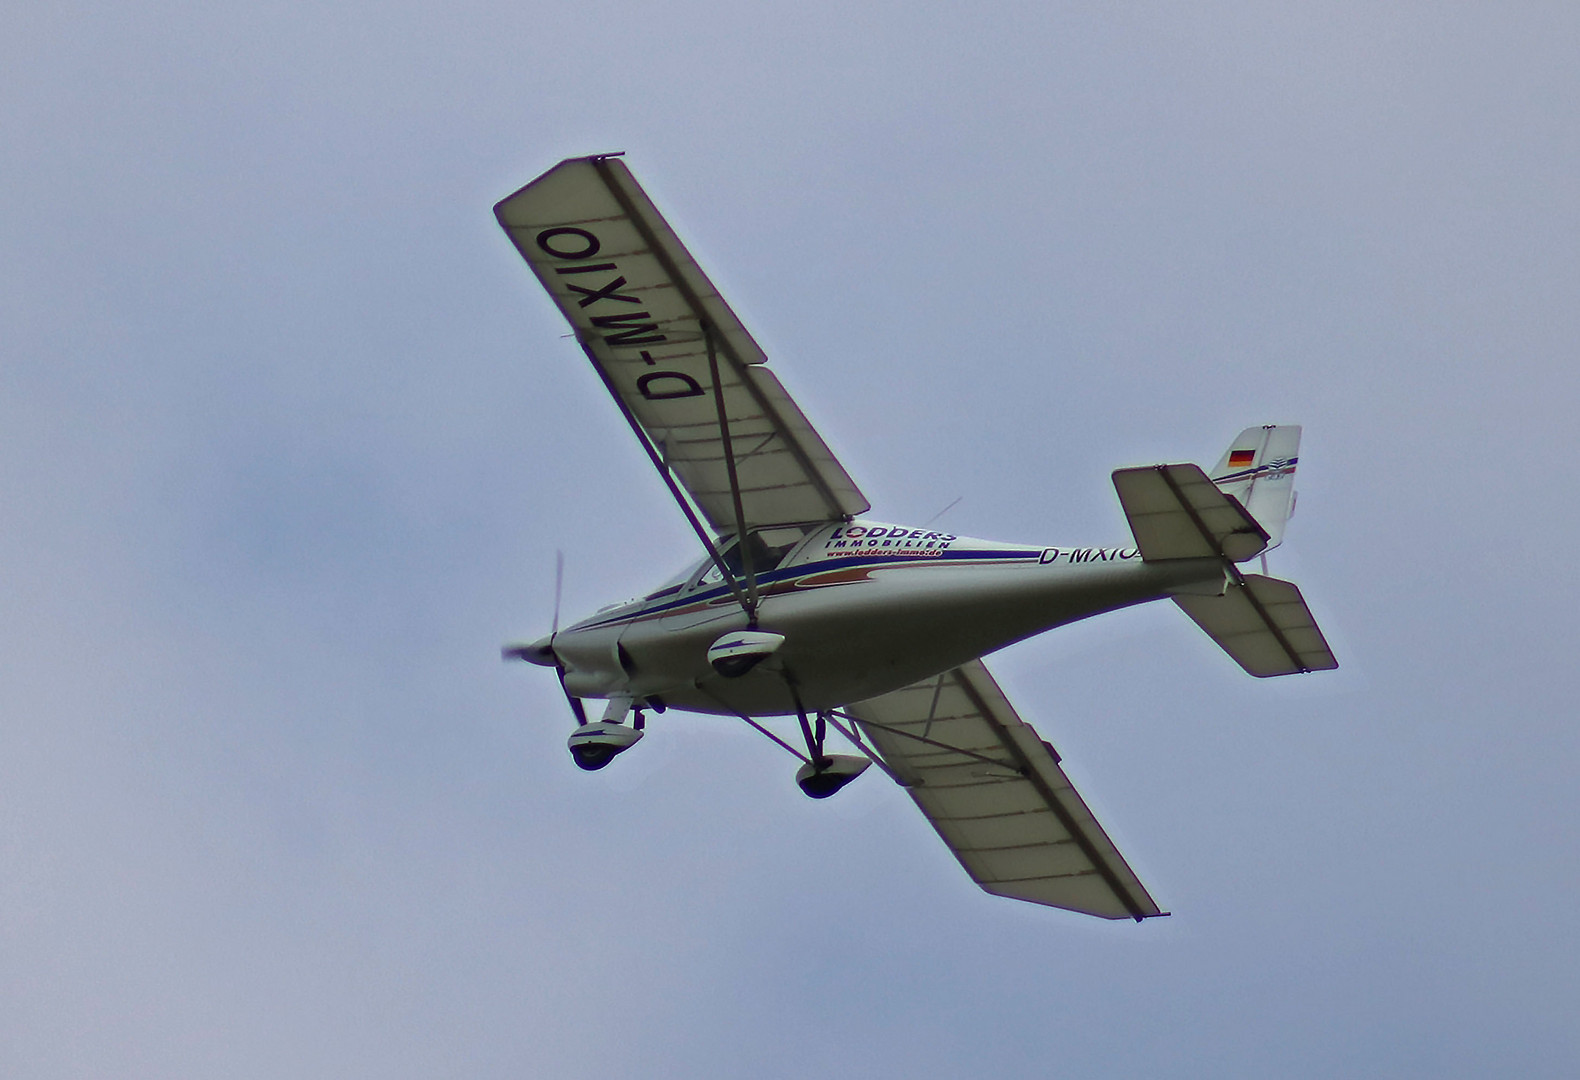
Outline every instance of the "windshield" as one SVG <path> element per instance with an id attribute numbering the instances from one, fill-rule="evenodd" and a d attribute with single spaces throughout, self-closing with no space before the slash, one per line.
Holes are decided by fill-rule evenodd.
<path id="1" fill-rule="evenodd" d="M 760 575 L 777 567 L 799 542 L 803 535 L 799 529 L 780 528 L 748 534 L 754 574 Z M 722 559 L 734 575 L 741 576 L 744 571 L 741 545 L 732 541 L 728 546 L 721 550 Z M 705 571 L 697 584 L 701 585 L 715 584 L 723 580 L 718 568 L 711 560 L 704 560 Z"/>
<path id="2" fill-rule="evenodd" d="M 677 590 L 695 577 L 705 565 L 711 564 L 711 560 L 706 558 L 700 562 L 695 560 L 687 563 L 684 567 L 665 578 L 662 585 L 648 595 L 648 599 L 666 592 Z"/>

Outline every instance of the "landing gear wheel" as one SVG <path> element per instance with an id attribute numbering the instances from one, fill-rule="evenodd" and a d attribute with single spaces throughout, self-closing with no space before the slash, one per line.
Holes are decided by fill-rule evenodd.
<path id="1" fill-rule="evenodd" d="M 593 744 L 583 744 L 569 748 L 576 766 L 586 771 L 597 771 L 608 765 L 620 751 L 618 748 Z"/>
<path id="2" fill-rule="evenodd" d="M 831 755 L 809 762 L 801 767 L 796 774 L 797 783 L 809 798 L 824 799 L 836 793 L 863 773 L 871 763 L 868 758 L 849 755 Z"/>
<path id="3" fill-rule="evenodd" d="M 568 748 L 577 766 L 586 771 L 595 771 L 604 767 L 617 755 L 632 746 L 644 736 L 641 729 L 610 721 L 600 721 L 579 726 L 568 739 Z"/>

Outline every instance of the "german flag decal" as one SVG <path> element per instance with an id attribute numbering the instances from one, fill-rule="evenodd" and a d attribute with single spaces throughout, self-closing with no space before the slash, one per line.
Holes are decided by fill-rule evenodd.
<path id="1" fill-rule="evenodd" d="M 1255 457 L 1255 449 L 1235 449 L 1230 452 L 1228 463 L 1230 467 L 1241 467 L 1251 465 Z"/>

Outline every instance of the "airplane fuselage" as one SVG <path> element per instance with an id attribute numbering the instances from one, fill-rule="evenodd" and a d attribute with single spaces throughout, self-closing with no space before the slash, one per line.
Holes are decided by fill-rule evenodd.
<path id="1" fill-rule="evenodd" d="M 1134 547 L 1036 547 L 1000 543 L 864 520 L 814 528 L 770 566 L 756 568 L 758 628 L 785 636 L 784 644 L 770 660 L 740 678 L 724 678 L 708 663 L 708 648 L 724 634 L 748 626 L 745 610 L 709 560 L 679 581 L 642 598 L 614 605 L 579 623 L 533 645 L 523 654 L 541 663 L 562 663 L 568 692 L 578 697 L 618 697 L 705 713 L 764 715 L 795 713 L 797 695 L 805 709 L 833 708 L 887 693 L 1057 626 L 1179 592 L 1222 591 L 1225 564 L 1219 558 L 1144 562 Z"/>

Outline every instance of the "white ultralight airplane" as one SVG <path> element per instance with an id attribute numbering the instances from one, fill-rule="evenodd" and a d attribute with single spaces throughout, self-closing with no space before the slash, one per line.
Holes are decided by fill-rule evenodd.
<path id="1" fill-rule="evenodd" d="M 1112 478 L 1134 539 L 1115 547 L 1036 547 L 987 541 L 867 519 L 868 502 L 765 363 L 767 358 L 616 154 L 564 161 L 495 206 L 498 220 L 554 301 L 708 553 L 694 568 L 648 594 L 561 629 L 540 640 L 507 646 L 504 655 L 555 668 L 578 724 L 568 743 L 578 766 L 596 770 L 643 738 L 645 713 L 677 709 L 739 717 L 804 761 L 796 778 L 808 796 L 826 798 L 874 763 L 905 788 L 974 880 L 991 893 L 1108 918 L 1163 915 L 1060 768 L 1060 756 L 1014 710 L 979 658 L 1020 639 L 1103 612 L 1167 597 L 1250 674 L 1263 677 L 1335 668 L 1336 662 L 1295 584 L 1238 568 L 1279 543 L 1292 507 L 1299 426 L 1248 427 L 1208 474 L 1192 463 L 1119 469 Z M 772 733 L 758 717 L 796 715 L 804 751 Z M 862 754 L 830 754 L 824 745 L 831 728 Z M 607 699 L 601 719 L 589 723 L 582 701 Z"/>

